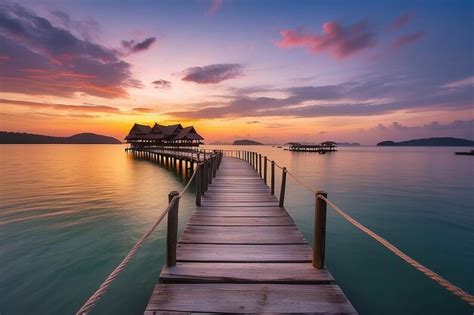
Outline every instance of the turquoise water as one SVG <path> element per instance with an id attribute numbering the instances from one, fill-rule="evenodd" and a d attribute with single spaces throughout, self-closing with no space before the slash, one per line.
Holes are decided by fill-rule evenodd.
<path id="1" fill-rule="evenodd" d="M 147 161 L 136 160 L 124 153 L 122 146 L 106 145 L 1 145 L 0 150 L 0 311 L 1 315 L 34 313 L 39 314 L 73 314 L 122 259 L 135 242 L 148 228 L 166 205 L 168 192 L 184 188 L 184 180 L 174 173 Z M 312 187 L 326 190 L 330 198 L 355 218 L 387 239 L 411 256 L 469 292 L 474 292 L 474 170 L 473 157 L 452 155 L 458 148 L 380 148 L 374 147 L 344 148 L 333 154 L 296 153 L 266 146 L 250 147 L 268 156 L 285 166 Z M 415 270 L 329 210 L 327 233 L 327 265 L 346 294 L 361 314 L 472 314 L 473 309 Z M 160 226 L 98 306 L 93 314 L 127 314 L 142 313 L 164 262 L 164 226 Z M 286 207 L 307 237 L 311 239 L 314 196 L 288 177 Z M 180 228 L 182 228 L 193 209 L 194 194 L 192 190 L 183 197 L 180 206 Z"/>

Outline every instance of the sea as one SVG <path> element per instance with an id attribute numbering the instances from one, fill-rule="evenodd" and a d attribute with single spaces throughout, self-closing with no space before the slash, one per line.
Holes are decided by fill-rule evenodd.
<path id="1" fill-rule="evenodd" d="M 0 315 L 33 314 L 74 314 L 119 263 L 142 234 L 152 225 L 166 205 L 169 191 L 182 191 L 187 180 L 176 172 L 125 153 L 125 145 L 0 145 Z M 291 152 L 272 146 L 207 146 L 208 149 L 254 150 L 284 166 L 306 186 L 326 191 L 329 199 L 358 221 L 383 237 L 410 256 L 471 294 L 474 289 L 474 156 L 453 155 L 455 151 L 465 151 L 471 148 L 439 147 L 340 147 L 337 152 L 326 154 Z M 474 309 L 402 260 L 328 208 L 326 251 L 326 265 L 348 298 L 360 314 L 472 314 Z M 161 224 L 95 308 L 92 314 L 142 314 L 165 260 L 165 224 Z M 307 239 L 311 240 L 314 211 L 314 194 L 289 175 L 287 182 L 285 206 Z M 192 186 L 181 199 L 179 213 L 179 228 L 181 232 L 194 209 L 194 190 Z M 279 184 L 280 172 L 277 168 L 277 188 Z"/>

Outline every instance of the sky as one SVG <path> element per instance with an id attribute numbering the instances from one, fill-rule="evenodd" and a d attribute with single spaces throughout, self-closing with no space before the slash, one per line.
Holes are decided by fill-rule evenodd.
<path id="1" fill-rule="evenodd" d="M 0 130 L 63 136 L 86 132 L 110 135 L 122 140 L 134 123 L 193 125 L 207 142 L 230 142 L 236 139 L 250 138 L 268 143 L 337 141 L 373 144 L 383 140 L 403 140 L 428 137 L 458 137 L 474 139 L 474 1 L 437 1 L 291 1 L 247 0 L 113 1 L 109 0 L 45 1 L 0 1 Z"/>

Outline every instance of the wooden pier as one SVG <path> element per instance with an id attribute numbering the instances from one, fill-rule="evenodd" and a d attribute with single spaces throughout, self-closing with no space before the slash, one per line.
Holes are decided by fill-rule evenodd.
<path id="1" fill-rule="evenodd" d="M 196 209 L 178 241 L 177 232 L 178 202 L 168 213 L 167 260 L 144 314 L 207 313 L 300 313 L 323 314 L 353 314 L 357 313 L 324 265 L 325 222 L 326 204 L 319 199 L 314 232 L 313 249 L 308 243 L 284 208 L 284 200 L 287 170 L 283 169 L 279 200 L 275 196 L 275 164 L 253 152 L 239 151 L 232 157 L 219 155 L 203 162 L 202 167 L 197 168 L 196 187 Z M 177 193 L 173 191 L 170 195 L 170 203 Z"/>

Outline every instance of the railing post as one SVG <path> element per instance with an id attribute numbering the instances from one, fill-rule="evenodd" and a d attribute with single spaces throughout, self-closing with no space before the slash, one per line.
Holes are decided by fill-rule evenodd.
<path id="1" fill-rule="evenodd" d="M 213 158 L 211 157 L 208 161 L 209 165 L 208 166 L 208 185 L 212 184 L 213 172 Z"/>
<path id="2" fill-rule="evenodd" d="M 200 168 L 200 176 L 201 188 L 200 193 L 201 191 L 201 196 L 204 195 L 205 191 L 205 162 L 203 161 L 204 162 L 200 162 L 201 167 Z"/>
<path id="3" fill-rule="evenodd" d="M 263 177 L 262 166 L 262 156 L 260 153 L 258 156 L 258 160 L 259 174 L 261 178 Z"/>
<path id="4" fill-rule="evenodd" d="M 204 194 L 207 190 L 208 182 L 208 167 L 207 160 L 204 160 L 203 163 L 204 163 L 203 166 L 204 166 L 203 171 L 204 177 L 203 175 L 204 180 L 203 191 Z"/>
<path id="5" fill-rule="evenodd" d="M 325 253 L 326 226 L 326 219 L 327 205 L 326 201 L 318 197 L 318 195 L 322 196 L 327 198 L 327 193 L 323 191 L 318 191 L 315 196 L 316 200 L 316 205 L 314 221 L 313 240 L 313 257 L 312 261 L 313 267 L 320 269 L 324 269 Z"/>
<path id="6" fill-rule="evenodd" d="M 167 244 L 166 259 L 166 263 L 168 267 L 175 266 L 176 264 L 176 251 L 178 232 L 178 218 L 179 196 L 178 198 L 179 193 L 177 191 L 173 191 L 168 194 L 169 203 L 171 203 L 174 198 L 176 199 L 170 209 L 168 213 L 167 222 Z"/>
<path id="7" fill-rule="evenodd" d="M 196 206 L 201 206 L 202 188 L 201 184 L 202 184 L 201 176 L 202 176 L 201 164 L 197 164 L 196 175 L 195 174 L 196 193 Z"/>
<path id="8" fill-rule="evenodd" d="M 271 184 L 270 186 L 271 190 L 271 194 L 274 195 L 275 191 L 275 163 L 272 159 L 271 164 Z"/>
<path id="9" fill-rule="evenodd" d="M 287 171 L 285 166 L 282 170 L 281 186 L 280 193 L 279 203 L 279 207 L 283 207 L 284 205 L 285 194 L 286 184 L 286 175 Z"/>
<path id="10" fill-rule="evenodd" d="M 264 160 L 264 171 L 263 169 L 264 181 L 265 185 L 267 185 L 267 158 L 265 155 Z"/>

